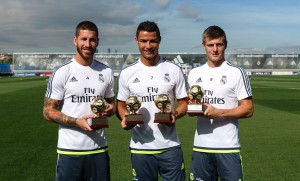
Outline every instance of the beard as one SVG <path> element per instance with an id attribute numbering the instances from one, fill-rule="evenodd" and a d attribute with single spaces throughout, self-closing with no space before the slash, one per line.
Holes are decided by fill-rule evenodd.
<path id="1" fill-rule="evenodd" d="M 88 60 L 93 59 L 94 54 L 96 51 L 97 50 L 90 47 L 90 48 L 82 48 L 77 46 L 77 51 L 81 57 L 85 60 Z M 88 54 L 82 52 L 85 50 L 88 50 L 87 49 L 90 51 Z"/>

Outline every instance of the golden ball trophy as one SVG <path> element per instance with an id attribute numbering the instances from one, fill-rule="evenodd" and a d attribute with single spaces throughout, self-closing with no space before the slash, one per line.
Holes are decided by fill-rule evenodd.
<path id="1" fill-rule="evenodd" d="M 90 125 L 92 129 L 95 129 L 108 128 L 108 120 L 106 116 L 102 116 L 102 114 L 105 110 L 106 106 L 106 103 L 104 99 L 100 98 L 95 98 L 92 102 L 90 106 L 92 111 L 96 116 L 92 118 L 92 120 L 91 125 Z"/>
<path id="2" fill-rule="evenodd" d="M 167 108 L 168 110 L 171 102 L 169 96 L 166 94 L 159 94 L 154 97 L 154 102 L 156 106 L 160 111 L 159 113 L 155 113 L 155 118 L 154 122 L 157 123 L 172 123 L 172 119 L 171 114 L 170 112 L 166 112 Z"/>
<path id="3" fill-rule="evenodd" d="M 144 124 L 143 119 L 143 118 L 142 114 L 138 114 L 137 112 L 141 106 L 141 102 L 137 96 L 129 96 L 126 101 L 126 108 L 128 115 L 126 115 L 127 119 L 126 120 L 126 125 Z"/>
<path id="4" fill-rule="evenodd" d="M 201 101 L 204 95 L 203 89 L 198 85 L 192 85 L 189 90 L 188 92 L 188 96 L 190 100 L 188 105 L 187 112 L 189 114 L 203 114 L 203 107 Z"/>

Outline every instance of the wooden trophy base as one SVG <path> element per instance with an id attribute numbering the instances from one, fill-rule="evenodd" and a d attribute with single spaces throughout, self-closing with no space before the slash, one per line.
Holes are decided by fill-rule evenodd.
<path id="1" fill-rule="evenodd" d="M 172 118 L 170 113 L 155 113 L 155 118 L 154 123 L 172 123 Z"/>
<path id="2" fill-rule="evenodd" d="M 126 120 L 126 125 L 133 125 L 140 124 L 144 124 L 143 119 L 143 118 L 142 114 L 129 114 L 131 115 L 126 115 L 127 119 Z"/>
<path id="3" fill-rule="evenodd" d="M 92 118 L 92 122 L 90 127 L 93 129 L 97 129 L 106 128 L 110 127 L 108 125 L 108 121 L 107 117 L 103 116 L 99 117 Z"/>

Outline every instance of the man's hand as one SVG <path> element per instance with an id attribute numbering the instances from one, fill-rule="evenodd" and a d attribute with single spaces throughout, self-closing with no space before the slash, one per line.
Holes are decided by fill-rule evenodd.
<path id="1" fill-rule="evenodd" d="M 135 124 L 131 125 L 127 125 L 126 123 L 127 119 L 127 114 L 128 116 L 127 112 L 124 117 L 121 121 L 121 127 L 126 130 L 129 130 L 136 126 Z"/>
<path id="2" fill-rule="evenodd" d="M 77 126 L 84 130 L 89 131 L 93 131 L 93 130 L 88 123 L 88 119 L 92 119 L 94 117 L 91 115 L 87 115 L 80 118 L 77 118 L 75 122 Z"/>

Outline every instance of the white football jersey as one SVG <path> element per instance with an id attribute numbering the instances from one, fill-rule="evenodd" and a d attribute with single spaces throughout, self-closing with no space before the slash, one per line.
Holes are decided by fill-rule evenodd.
<path id="1" fill-rule="evenodd" d="M 53 72 L 53 73 L 49 80 L 45 97 L 57 100 L 62 100 L 61 108 L 61 112 L 67 115 L 75 118 L 79 118 L 85 115 L 94 115 L 90 107 L 92 100 L 98 97 L 106 98 L 110 98 L 114 96 L 113 88 L 114 84 L 114 78 L 112 70 L 107 66 L 95 60 L 93 62 L 90 66 L 82 66 L 73 59 L 66 63 Z M 76 126 L 63 125 L 59 125 L 58 150 L 88 151 L 107 147 L 107 140 L 104 129 L 100 129 L 96 131 L 88 132 Z"/>
<path id="2" fill-rule="evenodd" d="M 156 150 L 168 148 L 180 145 L 175 126 L 171 126 L 163 124 L 154 123 L 155 113 L 159 112 L 159 110 L 154 103 L 154 96 L 160 94 L 167 94 L 171 100 L 171 105 L 170 107 L 173 111 L 174 103 L 174 99 L 180 99 L 187 97 L 185 80 L 181 68 L 172 63 L 162 59 L 154 66 L 145 66 L 140 59 L 138 61 L 121 71 L 119 78 L 119 85 L 117 99 L 124 102 L 130 95 L 134 95 L 140 97 L 142 101 L 142 103 L 138 113 L 143 115 L 144 124 L 137 124 L 131 131 L 131 138 L 130 147 L 131 149 L 152 150 Z"/>
<path id="3" fill-rule="evenodd" d="M 252 96 L 252 93 L 248 76 L 242 68 L 234 66 L 225 60 L 220 67 L 212 68 L 207 65 L 207 63 L 202 66 L 192 69 L 189 74 L 188 79 L 189 87 L 193 85 L 200 85 L 204 90 L 204 96 L 202 101 L 210 104 L 217 108 L 224 109 L 229 109 L 237 107 L 239 100 Z M 223 150 L 234 149 L 240 150 L 240 144 L 238 134 L 238 119 L 209 119 L 203 116 L 198 116 L 197 128 L 194 139 L 194 147 L 202 149 L 214 150 L 225 149 Z"/>

